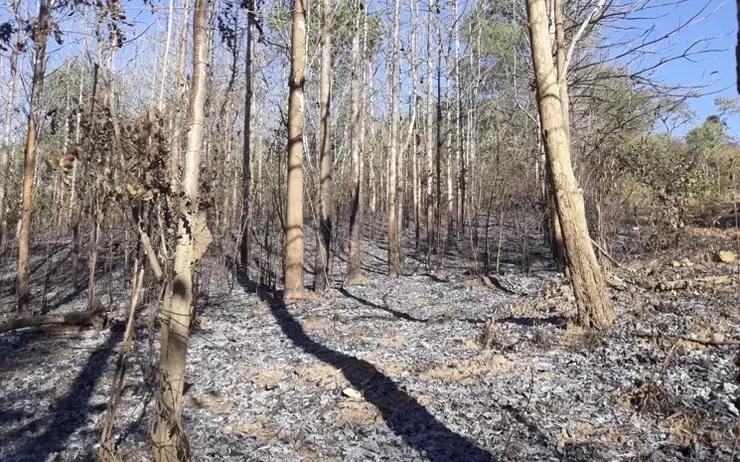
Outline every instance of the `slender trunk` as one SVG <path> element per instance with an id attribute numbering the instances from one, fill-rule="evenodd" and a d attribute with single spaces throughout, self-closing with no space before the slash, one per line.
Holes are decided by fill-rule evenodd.
<path id="1" fill-rule="evenodd" d="M 196 0 L 193 15 L 193 59 L 189 113 L 189 125 L 182 183 L 182 199 L 178 207 L 178 236 L 174 261 L 174 274 L 167 287 L 162 316 L 160 359 L 161 387 L 158 403 L 158 413 L 153 436 L 155 461 L 160 462 L 188 460 L 186 437 L 182 426 L 183 392 L 187 347 L 192 313 L 193 293 L 193 273 L 198 261 L 210 243 L 210 236 L 205 221 L 205 214 L 198 210 L 199 165 L 203 144 L 209 51 L 208 39 L 210 0 Z"/>
<path id="2" fill-rule="evenodd" d="M 46 60 L 46 48 L 48 36 L 51 28 L 50 7 L 54 4 L 44 0 L 40 0 L 37 22 L 33 27 L 33 38 L 35 50 L 34 67 L 31 88 L 31 97 L 28 114 L 27 133 L 24 154 L 24 171 L 22 192 L 21 219 L 18 241 L 16 293 L 19 311 L 27 311 L 30 302 L 29 271 L 29 249 L 33 203 L 33 196 L 34 174 L 36 167 L 36 161 L 40 113 L 42 101 Z"/>
<path id="3" fill-rule="evenodd" d="M 332 22 L 331 14 L 332 0 L 322 0 L 322 25 L 320 33 L 321 57 L 320 100 L 320 123 L 319 144 L 320 158 L 318 187 L 319 211 L 319 227 L 317 235 L 317 249 L 315 265 L 314 290 L 321 291 L 329 287 L 330 260 L 332 225 L 332 147 L 331 124 L 331 100 L 332 78 L 331 68 L 332 62 L 331 56 L 332 50 L 331 32 Z"/>
<path id="4" fill-rule="evenodd" d="M 67 217 L 69 227 L 75 226 L 73 222 L 75 214 L 76 190 L 78 163 L 79 162 L 75 161 L 72 168 L 69 187 L 70 189 L 68 206 L 67 207 Z M 75 144 L 79 145 L 81 134 L 81 126 L 83 106 L 84 73 L 81 73 L 78 90 L 77 107 L 75 123 Z"/>
<path id="5" fill-rule="evenodd" d="M 11 45 L 11 53 L 9 61 L 9 83 L 7 97 L 8 98 L 5 112 L 2 144 L 0 147 L 0 172 L 4 172 L 0 177 L 0 250 L 4 247 L 6 225 L 5 200 L 6 195 L 7 179 L 11 176 L 6 174 L 8 167 L 9 157 L 12 150 L 10 141 L 15 99 L 15 94 L 17 75 L 17 66 L 18 50 L 13 42 Z M 20 0 L 14 0 L 12 6 L 13 16 L 17 23 L 19 14 Z"/>
<path id="6" fill-rule="evenodd" d="M 400 241 L 398 233 L 398 212 L 397 203 L 399 135 L 398 98 L 400 82 L 399 60 L 400 56 L 400 0 L 395 0 L 393 18 L 394 22 L 390 68 L 390 111 L 391 133 L 388 171 L 388 202 L 387 206 L 388 220 L 388 271 L 390 276 L 397 278 L 400 274 Z"/>
<path id="7" fill-rule="evenodd" d="M 442 108 L 441 104 L 442 98 L 442 51 L 441 34 L 438 34 L 436 88 L 437 92 L 436 111 L 436 152 L 435 173 L 436 179 L 435 224 L 436 252 L 441 262 L 442 254 L 442 234 L 441 230 L 442 216 L 442 158 L 442 143 L 443 143 L 441 130 L 442 126 Z"/>
<path id="8" fill-rule="evenodd" d="M 185 68 L 187 48 L 188 26 L 188 21 L 190 5 L 190 0 L 184 0 L 182 7 L 182 18 L 181 33 L 178 46 L 178 54 L 176 64 L 176 87 L 177 85 L 176 95 L 175 118 L 174 116 L 172 135 L 173 140 L 172 151 L 169 157 L 169 163 L 168 167 L 170 175 L 175 181 L 179 178 L 179 173 L 177 167 L 180 163 L 181 152 L 182 148 L 182 136 L 185 112 L 182 108 L 184 105 L 187 88 L 187 84 L 185 76 Z"/>
<path id="9" fill-rule="evenodd" d="M 242 208 L 240 242 L 240 261 L 245 275 L 249 276 L 250 231 L 251 209 L 251 185 L 252 181 L 251 162 L 251 122 L 253 91 L 252 86 L 252 48 L 253 44 L 252 35 L 252 28 L 254 13 L 254 2 L 248 4 L 247 18 L 245 55 L 245 78 L 246 84 L 244 110 L 244 132 L 242 164 L 243 175 L 242 180 Z"/>
<path id="10" fill-rule="evenodd" d="M 458 164 L 457 192 L 456 196 L 457 200 L 457 219 L 458 225 L 457 230 L 460 236 L 464 234 L 465 216 L 466 172 L 465 159 L 463 151 L 463 129 L 462 106 L 462 93 L 460 73 L 460 40 L 459 25 L 460 21 L 459 12 L 459 0 L 455 0 L 453 6 L 453 15 L 454 25 L 453 29 L 454 43 L 454 76 L 456 92 L 455 99 L 456 120 L 455 131 L 456 136 L 455 141 L 455 157 Z"/>
<path id="11" fill-rule="evenodd" d="M 415 253 L 418 254 L 420 247 L 420 226 L 421 214 L 419 174 L 419 156 L 420 136 L 417 123 L 413 130 L 411 143 L 412 179 L 413 212 L 414 220 L 414 237 Z M 420 94 L 418 74 L 418 46 L 416 29 L 418 25 L 418 2 L 413 2 L 411 12 L 412 16 L 411 57 L 411 74 L 412 86 L 411 111 L 415 117 L 420 108 Z"/>
<path id="12" fill-rule="evenodd" d="M 365 47 L 367 28 L 364 7 L 361 1 L 356 1 L 356 15 L 352 40 L 351 59 L 352 70 L 351 109 L 351 142 L 352 178 L 350 227 L 349 258 L 347 274 L 345 280 L 351 283 L 360 280 L 361 260 L 361 253 L 360 249 L 362 230 L 363 195 L 362 168 L 364 144 L 363 145 L 364 125 L 361 129 L 360 113 L 365 87 L 363 67 L 360 58 L 360 21 L 362 21 L 365 37 L 363 41 L 363 57 Z"/>
<path id="13" fill-rule="evenodd" d="M 425 175 L 426 197 L 425 203 L 426 207 L 425 221 L 427 252 L 427 258 L 430 257 L 434 242 L 433 223 L 434 218 L 433 177 L 434 133 L 433 93 L 434 85 L 434 61 L 432 53 L 432 26 L 434 23 L 434 0 L 431 0 L 430 6 L 427 17 L 426 53 L 427 69 L 427 88 L 425 106 L 426 116 L 426 170 Z"/>
<path id="14" fill-rule="evenodd" d="M 452 144 L 453 140 L 452 136 L 453 132 L 452 127 L 452 109 L 448 99 L 448 103 L 446 109 L 446 128 L 447 134 L 445 144 L 446 170 L 447 196 L 447 215 L 446 219 L 447 223 L 447 230 L 446 243 L 450 243 L 454 237 L 455 227 L 455 214 L 454 199 L 453 176 L 453 162 L 454 160 L 452 156 L 453 150 Z"/>
<path id="15" fill-rule="evenodd" d="M 583 194 L 576 180 L 571 163 L 567 131 L 565 127 L 557 82 L 557 71 L 553 63 L 548 26 L 546 0 L 528 0 L 528 14 L 530 29 L 532 55 L 538 92 L 538 105 L 543 128 L 547 161 L 555 193 L 555 201 L 565 244 L 566 258 L 578 310 L 576 322 L 585 327 L 601 329 L 609 327 L 614 322 L 614 313 L 609 303 L 605 279 L 597 260 L 590 239 L 585 214 Z"/>
<path id="16" fill-rule="evenodd" d="M 161 65 L 162 72 L 159 91 L 157 107 L 161 114 L 164 110 L 164 92 L 167 79 L 167 71 L 172 38 L 172 30 L 174 18 L 174 0 L 169 0 L 168 17 L 165 45 L 162 66 Z"/>
<path id="17" fill-rule="evenodd" d="M 291 73 L 289 81 L 288 128 L 288 162 L 285 243 L 284 285 L 286 299 L 302 298 L 304 293 L 303 270 L 304 243 L 303 204 L 303 168 L 304 94 L 306 51 L 306 15 L 303 0 L 294 0 L 292 12 L 291 61 Z"/>
<path id="18" fill-rule="evenodd" d="M 370 236 L 373 241 L 375 238 L 377 202 L 377 192 L 378 188 L 376 176 L 375 157 L 375 149 L 370 148 L 369 151 L 369 158 L 368 162 L 369 168 L 369 177 L 368 179 L 370 191 L 370 201 L 369 201 L 371 220 L 371 225 Z M 374 127 L 373 123 L 374 119 L 373 104 L 373 95 L 371 91 L 369 95 L 368 107 L 370 112 L 371 134 L 371 139 L 375 140 L 374 131 Z M 372 75 L 369 62 L 368 67 L 367 75 L 370 76 Z"/>

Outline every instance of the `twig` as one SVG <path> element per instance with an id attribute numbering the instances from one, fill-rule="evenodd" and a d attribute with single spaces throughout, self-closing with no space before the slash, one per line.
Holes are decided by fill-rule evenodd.
<path id="1" fill-rule="evenodd" d="M 637 407 L 637 412 L 639 415 L 642 411 L 655 387 L 659 378 L 663 375 L 676 349 L 678 342 L 674 342 L 665 359 L 658 373 L 654 374 L 650 382 L 645 389 L 646 390 L 642 400 L 638 408 Z"/>
<path id="2" fill-rule="evenodd" d="M 615 259 L 604 249 L 593 239 L 591 239 L 591 242 L 594 247 L 604 256 L 612 263 L 617 267 L 621 269 L 624 269 L 624 265 L 620 263 Z"/>

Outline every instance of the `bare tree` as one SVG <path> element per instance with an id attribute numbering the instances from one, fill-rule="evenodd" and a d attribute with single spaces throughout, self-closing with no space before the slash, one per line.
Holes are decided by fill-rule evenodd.
<path id="1" fill-rule="evenodd" d="M 362 232 L 363 197 L 363 156 L 364 146 L 361 139 L 361 104 L 365 83 L 362 77 L 364 67 L 361 61 L 360 38 L 360 25 L 361 21 L 366 31 L 366 16 L 363 3 L 359 0 L 355 4 L 356 15 L 355 19 L 352 39 L 351 58 L 352 73 L 351 84 L 351 146 L 352 178 L 349 257 L 347 274 L 345 280 L 349 283 L 358 282 L 361 278 L 361 255 L 360 248 Z"/>
<path id="2" fill-rule="evenodd" d="M 388 167 L 388 185 L 387 189 L 388 213 L 388 270 L 390 276 L 396 277 L 400 276 L 400 258 L 401 246 L 398 223 L 398 206 L 397 202 L 399 143 L 399 121 L 398 106 L 400 79 L 400 0 L 394 0 L 393 18 L 394 22 L 390 63 L 390 88 L 389 95 L 391 132 Z"/>
<path id="3" fill-rule="evenodd" d="M 205 106 L 207 94 L 207 80 L 209 57 L 209 43 L 208 36 L 211 0 L 196 0 L 193 12 L 193 59 L 189 113 L 189 124 L 182 182 L 183 193 L 178 208 L 177 241 L 174 262 L 174 274 L 167 287 L 162 317 L 160 359 L 161 388 L 158 400 L 158 413 L 153 435 L 154 445 L 154 459 L 159 462 L 181 461 L 187 459 L 187 443 L 182 424 L 183 394 L 187 347 L 193 306 L 193 274 L 195 267 L 212 240 L 205 221 L 205 212 L 199 210 L 199 173 L 205 123 Z"/>
<path id="4" fill-rule="evenodd" d="M 291 72 L 289 80 L 288 125 L 288 162 L 286 216 L 285 230 L 286 240 L 284 273 L 286 299 L 302 298 L 304 293 L 303 271 L 304 243 L 303 204 L 303 141 L 304 119 L 304 94 L 306 51 L 306 14 L 303 0 L 294 0 L 292 11 L 291 52 Z"/>
<path id="5" fill-rule="evenodd" d="M 319 151 L 320 155 L 318 190 L 319 214 L 319 224 L 317 236 L 317 249 L 315 265 L 314 289 L 318 291 L 324 290 L 329 284 L 330 259 L 332 228 L 332 142 L 331 129 L 332 49 L 331 30 L 332 26 L 332 0 L 322 0 L 322 23 L 320 33 L 321 60 L 320 95 Z"/>
<path id="6" fill-rule="evenodd" d="M 242 208 L 240 241 L 239 245 L 240 251 L 240 262 L 246 275 L 249 275 L 250 242 L 251 200 L 252 175 L 251 168 L 251 122 L 253 91 L 252 52 L 253 45 L 254 1 L 250 1 L 247 5 L 246 20 L 245 73 L 246 85 L 244 107 L 244 136 L 242 154 Z"/>
<path id="7" fill-rule="evenodd" d="M 532 56 L 536 79 L 538 103 L 544 137 L 548 168 L 555 193 L 555 203 L 564 238 L 567 262 L 578 310 L 577 322 L 586 327 L 601 329 L 609 327 L 614 322 L 614 314 L 609 303 L 605 279 L 597 260 L 590 239 L 586 220 L 583 194 L 573 172 L 570 157 L 570 149 L 560 97 L 560 88 L 551 52 L 552 46 L 548 28 L 548 20 L 546 0 L 528 0 L 528 14 L 530 29 Z"/>
<path id="8" fill-rule="evenodd" d="M 426 48 L 427 85 L 425 102 L 426 122 L 426 167 L 425 176 L 426 210 L 425 219 L 427 254 L 427 260 L 429 260 L 433 246 L 434 240 L 433 224 L 435 212 L 433 193 L 433 180 L 434 130 L 433 94 L 434 84 L 434 60 L 432 52 L 433 48 L 432 41 L 432 35 L 434 20 L 434 10 L 436 7 L 433 0 L 431 0 L 427 15 Z"/>
<path id="9" fill-rule="evenodd" d="M 17 76 L 17 61 L 19 52 L 17 44 L 13 41 L 14 37 L 11 37 L 11 53 L 9 61 L 9 78 L 6 109 L 4 117 L 4 123 L 2 143 L 0 146 L 0 172 L 4 172 L 0 177 L 0 248 L 2 248 L 6 238 L 6 225 L 5 203 L 7 184 L 7 180 L 10 176 L 4 173 L 7 172 L 9 156 L 12 149 L 10 142 L 14 106 L 15 102 L 15 95 Z M 20 0 L 14 0 L 11 8 L 13 12 L 13 16 L 16 23 L 18 22 L 20 4 Z"/>
<path id="10" fill-rule="evenodd" d="M 31 97 L 28 114 L 27 131 L 24 155 L 24 168 L 21 211 L 21 221 L 18 239 L 16 295 L 19 311 L 27 310 L 30 302 L 29 281 L 29 249 L 33 203 L 34 176 L 36 167 L 37 148 L 40 124 L 39 122 L 43 91 L 46 65 L 46 48 L 49 35 L 52 27 L 50 10 L 53 6 L 54 1 L 40 0 L 37 20 L 33 27 L 33 39 L 35 51 L 33 74 L 31 85 Z"/>

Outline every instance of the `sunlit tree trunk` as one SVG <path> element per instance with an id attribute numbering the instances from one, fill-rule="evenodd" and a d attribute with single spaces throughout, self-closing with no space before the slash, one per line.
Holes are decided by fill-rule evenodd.
<path id="1" fill-rule="evenodd" d="M 315 265 L 314 289 L 320 291 L 329 286 L 331 240 L 332 230 L 332 150 L 331 115 L 332 61 L 331 57 L 332 51 L 331 31 L 332 23 L 331 16 L 332 0 L 322 0 L 322 25 L 320 33 L 321 57 L 319 147 L 320 158 L 318 190 L 319 208 L 319 226 L 317 236 L 317 249 Z"/>
<path id="2" fill-rule="evenodd" d="M 361 134 L 361 106 L 365 83 L 362 77 L 364 67 L 360 57 L 360 24 L 362 20 L 363 28 L 366 32 L 366 19 L 364 7 L 361 1 L 357 1 L 355 5 L 356 15 L 352 39 L 351 58 L 352 74 L 351 87 L 351 146 L 352 178 L 349 257 L 347 274 L 345 280 L 349 283 L 356 282 L 360 279 L 361 259 L 361 252 L 360 248 L 362 232 L 363 192 L 362 169 L 364 145 Z"/>
<path id="3" fill-rule="evenodd" d="M 159 363 L 161 376 L 158 405 L 158 413 L 154 430 L 154 459 L 159 462 L 174 462 L 188 459 L 186 437 L 182 424 L 183 390 L 186 362 L 186 357 L 193 303 L 193 273 L 198 262 L 211 240 L 205 224 L 205 213 L 199 211 L 199 172 L 205 124 L 205 107 L 207 92 L 207 78 L 209 58 L 209 46 L 208 39 L 210 0 L 196 0 L 193 13 L 193 61 L 189 110 L 189 124 L 182 182 L 182 197 L 178 209 L 177 243 L 175 253 L 173 278 L 168 285 L 162 316 L 160 359 Z"/>
<path id="4" fill-rule="evenodd" d="M 391 56 L 390 83 L 389 95 L 390 99 L 390 113 L 391 133 L 388 170 L 388 202 L 387 206 L 388 220 L 388 269 L 390 277 L 398 277 L 400 273 L 400 240 L 398 230 L 398 212 L 397 199 L 399 136 L 398 103 L 400 80 L 399 62 L 400 58 L 400 0 L 395 0 L 393 17 L 394 21 Z"/>
<path id="5" fill-rule="evenodd" d="M 33 74 L 31 85 L 31 98 L 28 111 L 27 134 L 24 153 L 24 171 L 22 192 L 21 219 L 18 241 L 16 293 L 19 311 L 27 310 L 30 302 L 29 273 L 29 249 L 33 203 L 34 174 L 36 166 L 38 136 L 46 63 L 46 49 L 48 36 L 52 27 L 50 13 L 50 9 L 53 5 L 53 1 L 40 0 L 37 20 L 33 27 L 33 39 L 35 51 Z"/>
<path id="6" fill-rule="evenodd" d="M 455 108 L 456 112 L 455 123 L 455 158 L 458 165 L 458 172 L 456 187 L 457 219 L 458 227 L 457 225 L 458 236 L 463 235 L 465 231 L 466 170 L 463 138 L 462 95 L 460 62 L 460 38 L 459 25 L 461 21 L 459 17 L 459 0 L 454 0 L 453 7 L 453 18 L 454 22 L 453 26 L 454 48 L 454 76 L 456 93 L 455 96 Z"/>
<path id="7" fill-rule="evenodd" d="M 254 2 L 248 2 L 247 9 L 246 41 L 245 52 L 245 79 L 246 83 L 244 109 L 244 135 L 242 155 L 242 206 L 240 242 L 240 262 L 246 275 L 249 275 L 250 242 L 251 200 L 252 177 L 251 166 L 251 122 L 253 93 L 252 84 L 252 55 L 253 39 L 252 41 L 254 14 Z"/>
<path id="8" fill-rule="evenodd" d="M 597 260 L 590 239 L 586 220 L 583 193 L 578 184 L 572 169 L 568 139 L 560 98 L 557 71 L 553 63 L 551 42 L 548 30 L 548 20 L 546 0 L 527 0 L 532 53 L 537 89 L 538 105 L 541 118 L 548 166 L 554 188 L 556 208 L 562 229 L 569 272 L 578 309 L 577 322 L 584 327 L 601 329 L 609 327 L 614 322 L 614 314 L 609 303 L 605 279 Z"/>
<path id="9" fill-rule="evenodd" d="M 180 164 L 184 126 L 185 112 L 183 108 L 185 101 L 187 89 L 187 84 L 185 71 L 186 57 L 187 52 L 188 22 L 190 6 L 190 0 L 184 0 L 182 4 L 182 10 L 181 15 L 182 19 L 181 30 L 178 46 L 178 52 L 176 62 L 176 94 L 175 115 L 171 135 L 173 139 L 172 146 L 172 151 L 168 160 L 168 169 L 172 178 L 176 180 L 180 178 L 176 167 Z"/>
<path id="10" fill-rule="evenodd" d="M 306 15 L 303 0 L 294 0 L 292 12 L 291 53 L 291 72 L 289 80 L 288 129 L 288 161 L 287 194 L 285 234 L 286 240 L 284 272 L 286 299 L 302 298 L 304 293 L 303 271 L 304 243 L 303 208 L 303 141 L 304 119 L 304 80 L 306 53 Z"/>
<path id="11" fill-rule="evenodd" d="M 415 252 L 418 253 L 420 249 L 420 216 L 421 212 L 420 195 L 418 151 L 420 143 L 420 136 L 418 128 L 420 124 L 416 122 L 416 115 L 419 110 L 420 101 L 418 83 L 418 59 L 417 38 L 418 16 L 418 2 L 412 2 L 411 11 L 411 86 L 410 111 L 413 115 L 412 118 L 414 125 L 411 129 L 410 149 L 412 169 L 412 189 L 414 228 L 414 236 Z"/>
<path id="12" fill-rule="evenodd" d="M 164 98 L 164 92 L 168 74 L 168 66 L 172 37 L 172 33 L 174 17 L 174 0 L 169 0 L 168 15 L 165 46 L 163 58 L 160 84 L 157 107 L 161 113 L 164 109 L 165 105 Z"/>
<path id="13" fill-rule="evenodd" d="M 432 29 L 434 22 L 434 0 L 431 0 L 430 7 L 427 16 L 426 50 L 427 72 L 427 85 L 425 102 L 426 122 L 426 158 L 425 187 L 426 199 L 425 204 L 426 208 L 425 221 L 427 251 L 428 259 L 431 254 L 432 249 L 434 245 L 434 217 L 433 176 L 434 167 L 433 163 L 434 149 L 434 121 L 433 102 L 434 80 L 434 59 L 432 53 Z"/>
<path id="14" fill-rule="evenodd" d="M 11 132 L 15 100 L 15 95 L 17 76 L 17 61 L 19 50 L 12 42 L 9 63 L 9 81 L 7 89 L 7 103 L 4 118 L 2 145 L 0 145 L 0 181 L 0 249 L 4 248 L 4 243 L 6 239 L 7 219 L 5 211 L 6 206 L 5 204 L 7 181 L 10 175 L 7 174 L 9 157 L 12 150 L 11 143 Z M 20 0 L 14 0 L 11 8 L 13 12 L 13 16 L 17 23 L 19 14 Z"/>

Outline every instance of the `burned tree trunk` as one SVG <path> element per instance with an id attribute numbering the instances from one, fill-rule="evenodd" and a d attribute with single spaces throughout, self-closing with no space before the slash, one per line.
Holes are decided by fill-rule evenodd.
<path id="1" fill-rule="evenodd" d="M 331 99 L 332 73 L 331 69 L 332 61 L 331 56 L 332 52 L 331 29 L 332 25 L 331 16 L 331 0 L 322 0 L 322 25 L 320 34 L 321 52 L 320 103 L 320 116 L 319 147 L 320 159 L 318 189 L 319 215 L 319 224 L 317 236 L 317 250 L 315 263 L 314 290 L 323 291 L 329 284 L 330 259 L 332 226 L 332 150 L 331 127 Z"/>
<path id="2" fill-rule="evenodd" d="M 360 249 L 362 230 L 363 188 L 362 173 L 363 152 L 364 148 L 361 138 L 361 102 L 364 91 L 364 83 L 361 78 L 362 69 L 363 67 L 360 58 L 360 15 L 364 24 L 365 22 L 364 10 L 362 2 L 356 1 L 356 17 L 353 31 L 351 55 L 352 70 L 351 107 L 351 138 L 352 182 L 350 228 L 349 259 L 347 274 L 345 280 L 349 283 L 357 282 L 361 277 L 360 273 L 361 257 Z"/>
<path id="3" fill-rule="evenodd" d="M 193 12 L 193 68 L 189 109 L 190 117 L 182 181 L 183 192 L 178 211 L 177 241 L 174 263 L 174 274 L 168 284 L 162 316 L 160 360 L 161 387 L 158 398 L 158 413 L 153 435 L 154 445 L 154 459 L 159 462 L 179 461 L 187 459 L 187 445 L 181 419 L 183 404 L 182 396 L 185 372 L 187 347 L 193 303 L 193 272 L 198 261 L 210 244 L 211 238 L 206 225 L 204 212 L 199 211 L 199 167 L 204 135 L 207 74 L 209 55 L 208 33 L 210 0 L 196 0 Z"/>
<path id="4" fill-rule="evenodd" d="M 398 221 L 398 206 L 397 202 L 399 142 L 398 98 L 400 82 L 400 0 L 394 0 L 394 21 L 390 69 L 390 87 L 389 96 L 391 129 L 388 170 L 388 198 L 387 210 L 388 216 L 388 272 L 391 277 L 398 277 L 400 273 L 400 241 Z"/>
<path id="5" fill-rule="evenodd" d="M 30 301 L 29 274 L 29 249 L 33 203 L 34 174 L 36 167 L 36 162 L 40 112 L 41 108 L 46 64 L 46 49 L 48 37 L 52 26 L 51 21 L 50 8 L 54 4 L 43 0 L 39 1 L 39 11 L 36 23 L 33 27 L 33 37 L 35 52 L 33 75 L 31 86 L 31 97 L 28 115 L 27 132 L 24 155 L 24 171 L 22 192 L 21 219 L 18 241 L 16 294 L 19 311 L 27 311 Z"/>
<path id="6" fill-rule="evenodd" d="M 556 209 L 563 233 L 567 263 L 578 308 L 577 322 L 584 327 L 601 329 L 609 327 L 614 322 L 614 314 L 609 303 L 605 280 L 591 244 L 585 213 L 583 194 L 576 180 L 571 163 L 567 129 L 563 115 L 556 69 L 553 63 L 548 25 L 546 0 L 528 0 L 528 13 L 530 28 L 532 54 L 537 87 L 538 105 L 542 123 L 548 167 L 554 189 Z"/>

